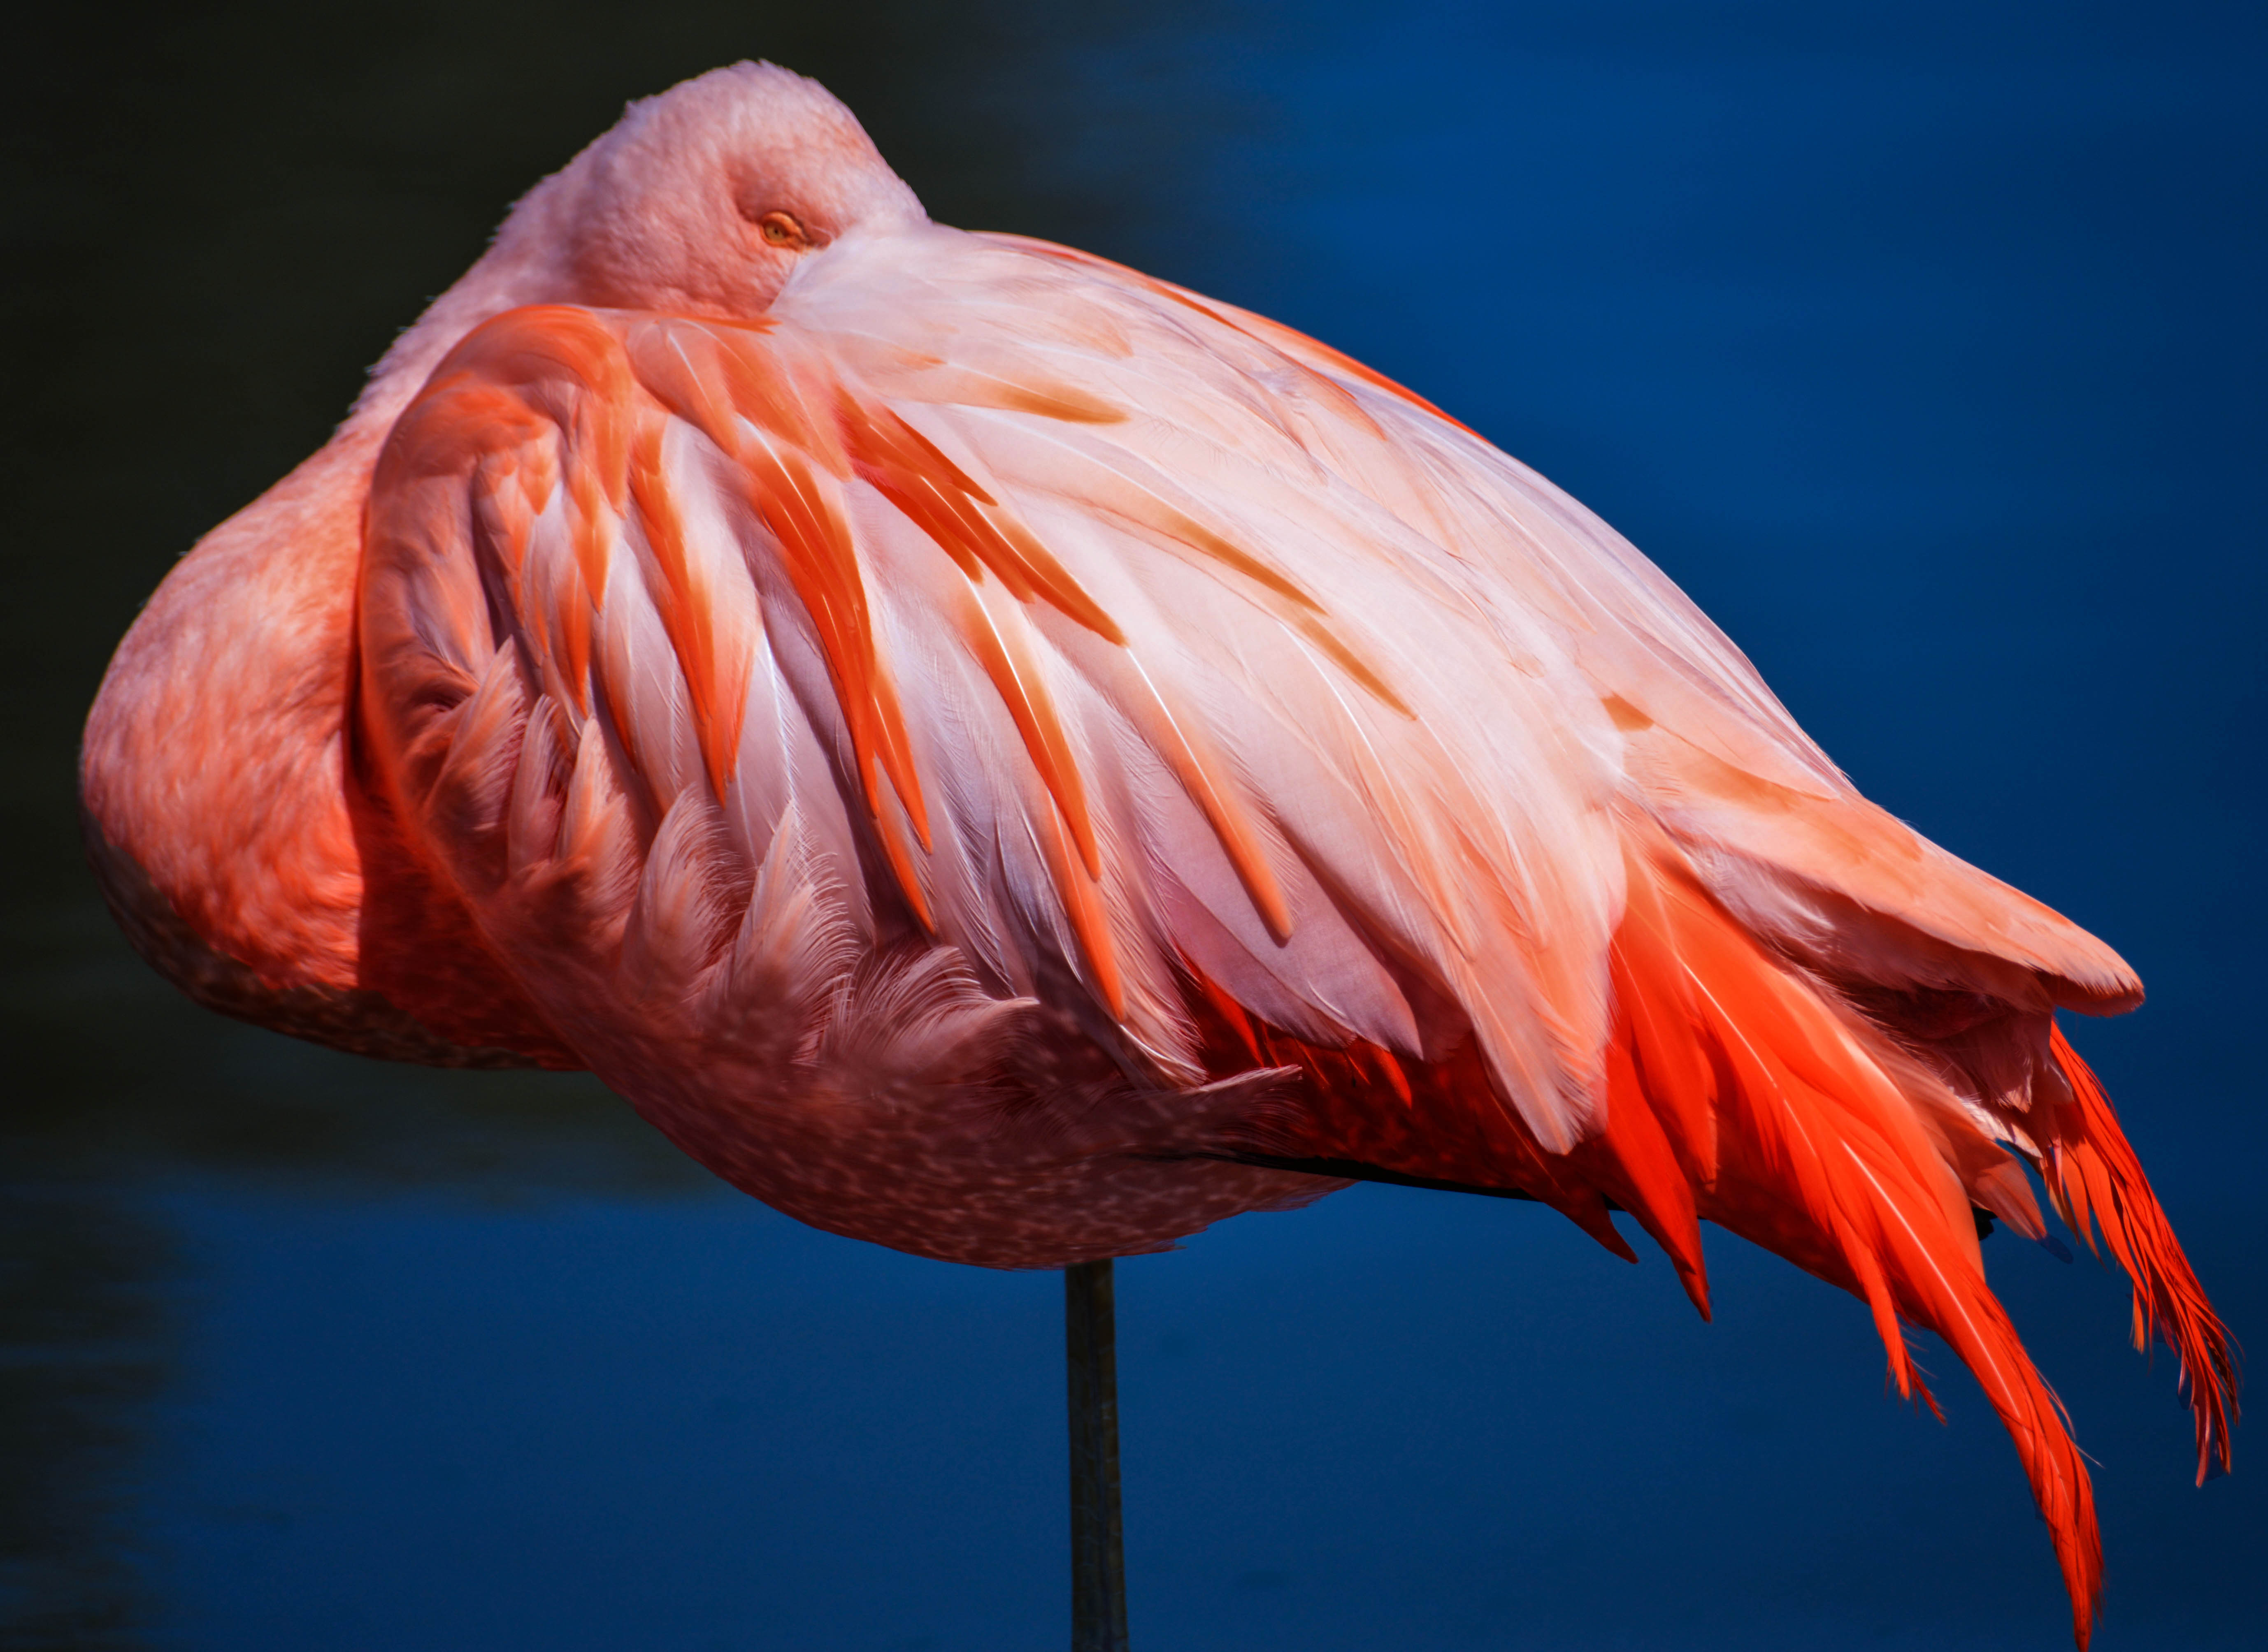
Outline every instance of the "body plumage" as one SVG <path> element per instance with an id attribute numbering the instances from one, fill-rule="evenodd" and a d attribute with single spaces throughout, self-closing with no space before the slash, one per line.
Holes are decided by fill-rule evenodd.
<path id="1" fill-rule="evenodd" d="M 1036 1267 L 1160 1248 L 1211 1222 L 1373 1177 L 1540 1199 L 1625 1255 L 1609 1210 L 1630 1211 L 1707 1311 L 1701 1220 L 1742 1232 L 1869 1303 L 1902 1391 L 1918 1387 L 1900 1320 L 1938 1331 L 1968 1362 L 2018 1443 L 2086 1633 L 2100 1570 L 2085 1466 L 1984 1275 L 1974 1211 L 2043 1237 L 2027 1163 L 2082 1237 L 2100 1230 L 2135 1281 L 2138 1324 L 2175 1345 L 2198 1413 L 2199 1463 L 2226 1462 L 2234 1381 L 2226 1340 L 2101 1092 L 2052 1017 L 2131 1009 L 2140 985 L 2110 948 L 1868 804 L 1789 717 L 1735 647 L 1632 547 L 1581 505 L 1408 391 L 1278 324 L 1061 246 L 932 224 L 839 103 L 784 70 L 741 64 L 652 99 L 516 207 L 489 254 L 402 338 L 331 445 L 199 546 L 122 643 L 89 725 L 82 780 L 92 856 L 144 953 L 214 1007 L 350 1048 L 412 1060 L 590 1067 L 702 1164 L 780 1209 L 831 1230 L 956 1261 Z"/>

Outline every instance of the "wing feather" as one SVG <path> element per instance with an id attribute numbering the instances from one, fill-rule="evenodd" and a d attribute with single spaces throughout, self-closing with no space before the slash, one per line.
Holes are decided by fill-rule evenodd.
<path id="1" fill-rule="evenodd" d="M 2108 949 L 1867 805 L 1791 721 L 1740 655 L 1650 564 L 1572 500 L 1379 377 L 1286 329 L 1096 261 L 1000 238 L 950 237 L 920 268 L 852 260 L 789 292 L 760 326 L 550 308 L 501 317 L 466 341 L 405 426 L 478 452 L 479 569 L 428 578 L 417 623 L 485 581 L 510 638 L 439 637 L 436 655 L 471 679 L 508 639 L 526 683 L 575 729 L 600 718 L 646 843 L 678 798 L 697 786 L 719 800 L 740 857 L 756 864 L 788 803 L 806 799 L 814 751 L 848 792 L 826 805 L 845 884 L 879 869 L 893 905 L 1009 984 L 1057 973 L 1083 982 L 1101 1018 L 1174 1068 L 1189 1054 L 1162 988 L 1126 994 L 1190 962 L 1296 1024 L 1421 1056 L 1426 1039 L 1397 973 L 1477 1034 L 1503 1098 L 1544 1146 L 1564 1150 L 1586 1129 L 1605 1082 L 1606 950 L 1624 899 L 1616 807 L 1634 802 L 1688 851 L 1716 897 L 1798 957 L 1841 977 L 2108 1008 L 2137 990 Z"/>
<path id="2" fill-rule="evenodd" d="M 1902 1389 L 1918 1388 L 1900 1317 L 1952 1338 L 2019 1439 L 2085 1623 L 2096 1568 L 2085 1472 L 1981 1274 L 1970 1206 L 2044 1234 L 2013 1144 L 2082 1224 L 2095 1208 L 2200 1389 L 2200 1448 L 2227 1452 L 2225 1342 L 2098 1093 L 2051 1032 L 2052 1007 L 2124 1008 L 2140 987 L 2108 947 L 1868 804 L 1794 723 L 1736 648 L 1638 552 L 1577 503 L 1400 386 L 1276 324 L 1062 248 L 932 229 L 814 258 L 759 323 L 551 307 L 509 312 L 465 338 L 394 430 L 372 487 L 361 591 L 363 718 L 392 799 L 551 1023 L 704 1160 L 787 1209 L 905 1247 L 990 1261 L 1123 1252 L 1329 1185 L 1248 1167 L 1372 1174 L 1544 1198 L 1621 1254 L 1609 1197 L 1646 1225 L 1706 1307 L 1697 1222 L 1713 1218 L 1850 1288 L 1871 1305 Z"/>

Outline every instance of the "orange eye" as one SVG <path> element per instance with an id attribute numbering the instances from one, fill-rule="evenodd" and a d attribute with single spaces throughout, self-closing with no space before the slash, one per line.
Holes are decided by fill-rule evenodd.
<path id="1" fill-rule="evenodd" d="M 758 227 L 764 241 L 770 246 L 784 247 L 805 247 L 810 245 L 808 237 L 803 228 L 794 217 L 784 212 L 774 211 L 764 214 L 758 221 Z"/>

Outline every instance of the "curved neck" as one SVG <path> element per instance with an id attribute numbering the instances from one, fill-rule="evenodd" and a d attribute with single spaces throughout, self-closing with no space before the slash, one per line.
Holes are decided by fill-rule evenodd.
<path id="1" fill-rule="evenodd" d="M 81 798 L 91 862 L 114 912 L 140 953 L 193 997 L 227 1014 L 359 1053 L 443 1065 L 579 1065 L 533 1009 L 511 991 L 468 921 L 354 779 L 350 751 L 355 603 L 363 509 L 375 459 L 397 408 L 422 378 L 385 374 L 332 441 L 254 503 L 207 534 L 160 585 L 117 650 L 89 718 L 81 754 Z"/>
<path id="2" fill-rule="evenodd" d="M 505 988 L 468 920 L 355 782 L 350 756 L 355 600 L 364 508 L 377 455 L 395 420 L 451 347 L 485 319 L 553 293 L 565 185 L 555 175 L 526 196 L 486 254 L 396 340 L 334 438 L 252 503 L 206 534 L 158 587 L 116 651 L 87 723 L 81 758 L 81 799 L 91 860 L 114 911 L 143 955 L 195 998 L 227 1013 L 351 1049 L 453 1065 L 531 1058 L 550 1066 L 578 1066 L 533 1010 Z M 483 990 L 461 991 L 459 972 L 477 973 Z"/>
<path id="3" fill-rule="evenodd" d="M 137 866 L 151 888 L 204 943 L 273 983 L 344 989 L 356 984 L 362 885 L 343 789 L 349 657 L 360 509 L 384 426 L 358 419 L 255 502 L 207 534 L 161 584 L 117 649 L 89 719 L 80 762 L 82 804 L 104 845 Z"/>

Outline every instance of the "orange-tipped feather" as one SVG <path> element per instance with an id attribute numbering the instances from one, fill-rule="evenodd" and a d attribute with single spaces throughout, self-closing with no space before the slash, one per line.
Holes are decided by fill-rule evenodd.
<path id="1" fill-rule="evenodd" d="M 2097 1230 L 2133 1283 L 2132 1339 L 2137 1350 L 2146 1349 L 2151 1335 L 2161 1337 L 2180 1358 L 2181 1379 L 2195 1416 L 2198 1483 L 2232 1465 L 2231 1428 L 2237 1417 L 2238 1369 L 2227 1328 L 2213 1310 L 2117 1119 L 2110 1099 L 2090 1069 L 2057 1028 L 2051 1034 L 2051 1050 L 2073 1092 L 2071 1105 L 2055 1109 L 2047 1145 L 2046 1180 L 2051 1197 L 2072 1230 L 2094 1248 Z"/>
<path id="2" fill-rule="evenodd" d="M 2098 1083 L 2051 1026 L 2053 1008 L 2129 1009 L 2141 985 L 2108 946 L 1867 804 L 1787 716 L 1739 650 L 1605 523 L 1406 389 L 1290 329 L 1077 253 L 934 225 L 833 99 L 784 70 L 744 63 L 653 99 L 523 202 L 484 258 L 397 346 L 332 446 L 208 540 L 168 579 L 122 647 L 89 727 L 82 782 L 96 867 L 136 943 L 208 1003 L 370 1054 L 588 1064 L 718 1174 L 816 1226 L 950 1260 L 1029 1268 L 1158 1249 L 1239 1211 L 1282 1208 L 1359 1177 L 1543 1200 L 1631 1261 L 1617 1208 L 1660 1244 L 1705 1316 L 1705 1219 L 1734 1230 L 1864 1300 L 1900 1391 L 1929 1401 L 1905 1330 L 1932 1329 L 1965 1360 L 2019 1447 L 2087 1639 L 2101 1571 L 2088 1475 L 2058 1410 L 1986 1284 L 1972 1206 L 2044 1237 L 2020 1154 L 2074 1227 L 2132 1275 L 2136 1337 L 2172 1345 L 2196 1411 L 2200 1473 L 2228 1464 L 2235 1361 Z"/>
<path id="3" fill-rule="evenodd" d="M 1310 1130 L 1283 1159 L 1535 1197 L 1560 1208 L 1618 1254 L 1629 1253 L 1604 1218 L 1604 1200 L 1629 1211 L 1669 1255 L 1697 1310 L 1709 1311 L 1697 1221 L 1706 1217 L 1851 1291 L 1869 1304 L 1898 1391 L 1936 1407 L 1904 1342 L 1907 1323 L 1937 1333 L 1967 1364 L 2014 1440 L 2058 1553 L 2084 1648 L 2100 1591 L 2101 1556 L 2089 1478 L 2061 1412 L 1984 1279 L 1969 1199 L 1896 1076 L 1910 1065 L 1827 987 L 1778 958 L 1706 892 L 1674 848 L 1658 841 L 1628 859 L 1629 900 L 1610 954 L 1615 1004 L 1602 1128 L 1563 1158 L 1541 1150 L 1511 1110 L 1490 1105 L 1485 1076 L 1467 1049 L 1413 1075 L 1414 1118 L 1348 1090 L 1336 1056 L 1264 1028 L 1258 1034 L 1269 1060 L 1302 1066 L 1316 1078 Z M 2073 1076 L 2078 1110 L 2062 1155 L 2079 1200 L 2117 1213 L 2103 1224 L 2115 1251 L 2147 1284 L 2148 1321 L 2165 1329 L 2200 1381 L 2200 1440 L 2227 1441 L 2221 1398 L 2230 1385 L 2225 1341 L 2092 1081 Z"/>
<path id="4" fill-rule="evenodd" d="M 1653 890 L 1632 894 L 1631 911 L 1661 925 L 1659 933 L 1618 936 L 1616 984 L 1625 1036 L 1654 1055 L 1653 1069 L 1676 1071 L 1663 1044 L 1677 1041 L 1676 1021 L 1684 1017 L 1684 1040 L 1717 1077 L 1712 1104 L 1720 1163 L 1712 1181 L 1697 1189 L 1700 1213 L 1870 1300 L 1900 1391 L 1923 1393 L 1898 1325 L 1902 1318 L 1938 1333 L 1967 1363 L 2015 1443 L 2052 1538 L 2073 1605 L 2075 1634 L 2086 1645 L 2099 1592 L 2101 1561 L 2089 1478 L 2059 1410 L 1984 1278 L 1967 1200 L 1890 1076 L 1897 1067 L 1871 1032 L 1839 1009 L 1824 988 L 1771 956 L 1676 863 L 1658 862 L 1644 869 Z M 1684 1080 L 1637 1087 L 1651 1108 L 1691 1116 L 1690 1067 Z M 1662 1179 L 1624 1150 L 1626 1182 L 1643 1197 Z M 1610 1122 L 1605 1141 L 1613 1149 L 1619 1134 Z"/>

